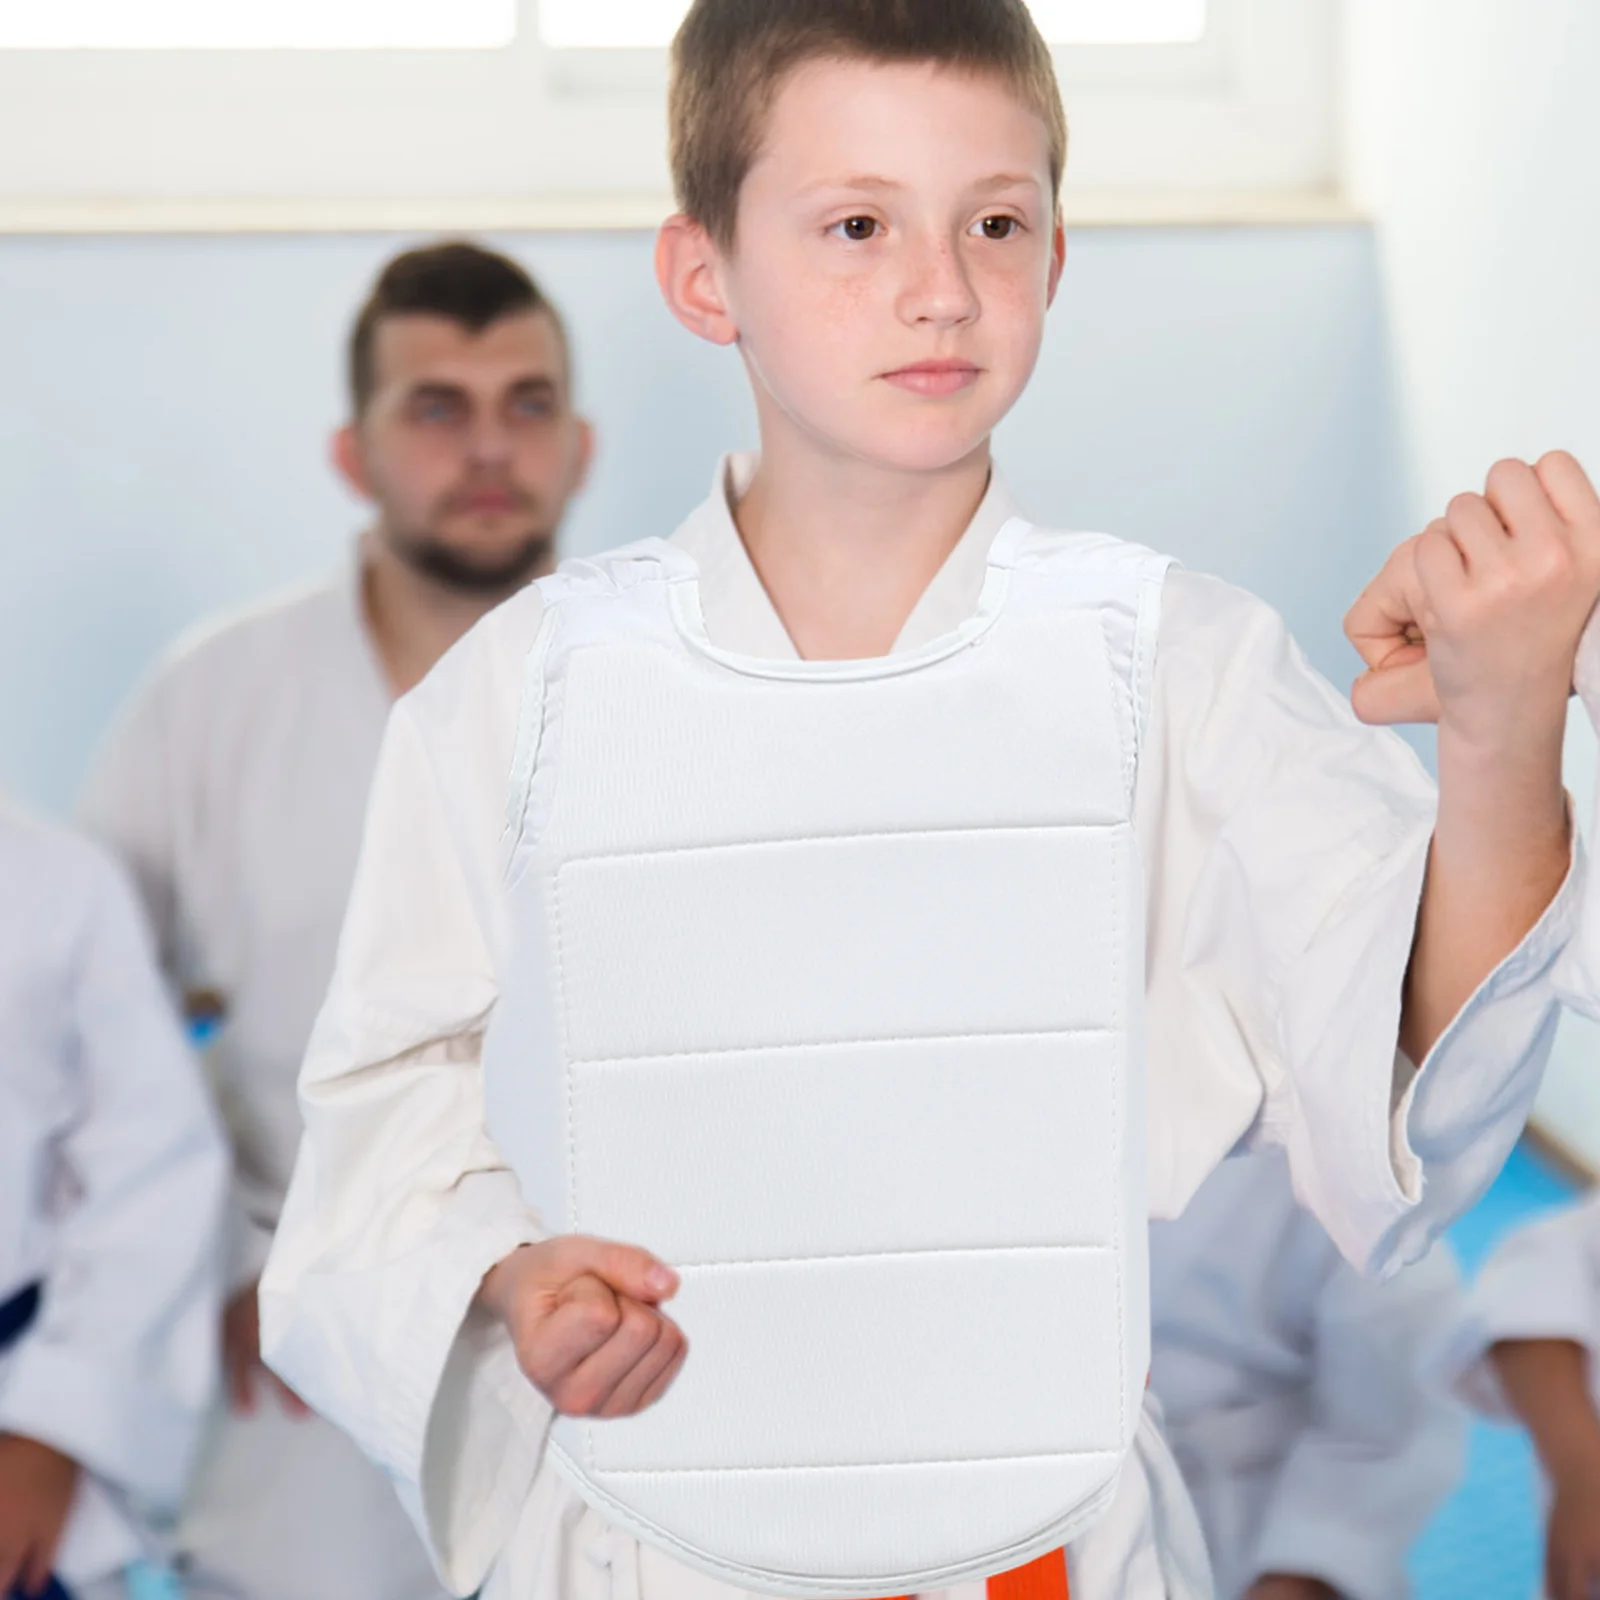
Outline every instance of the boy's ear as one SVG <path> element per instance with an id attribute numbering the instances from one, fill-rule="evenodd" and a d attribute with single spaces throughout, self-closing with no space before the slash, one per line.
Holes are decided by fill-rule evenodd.
<path id="1" fill-rule="evenodd" d="M 729 313 L 723 290 L 720 254 L 704 227 L 682 213 L 669 217 L 658 234 L 655 252 L 656 275 L 666 303 L 678 320 L 693 333 L 713 343 L 725 346 L 736 342 L 739 333 Z"/>
<path id="2" fill-rule="evenodd" d="M 1065 262 L 1066 244 L 1063 218 L 1058 214 L 1054 222 L 1047 296 L 1047 305 L 1052 305 L 1060 284 Z"/>

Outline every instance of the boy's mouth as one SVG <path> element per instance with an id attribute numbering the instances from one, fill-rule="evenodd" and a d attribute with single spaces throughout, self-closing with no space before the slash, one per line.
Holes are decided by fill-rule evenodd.
<path id="1" fill-rule="evenodd" d="M 969 362 L 960 360 L 928 360 L 892 370 L 881 375 L 885 381 L 913 393 L 930 397 L 943 397 L 955 394 L 971 386 L 980 374 L 981 369 Z"/>

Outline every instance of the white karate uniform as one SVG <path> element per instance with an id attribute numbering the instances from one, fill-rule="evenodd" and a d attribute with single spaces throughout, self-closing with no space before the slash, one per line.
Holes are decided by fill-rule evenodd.
<path id="1" fill-rule="evenodd" d="M 1457 1323 L 1437 1348 L 1434 1366 L 1465 1402 L 1485 1416 L 1498 1421 L 1516 1421 L 1516 1415 L 1504 1394 L 1489 1352 L 1497 1342 L 1540 1339 L 1573 1341 L 1588 1352 L 1591 1396 L 1600 1410 L 1600 1190 L 1580 1202 L 1557 1210 L 1514 1231 L 1497 1246 L 1472 1285 Z"/>
<path id="2" fill-rule="evenodd" d="M 174 647 L 125 712 L 85 791 L 83 820 L 129 862 L 150 912 L 169 979 L 180 994 L 215 993 L 227 1012 L 208 1054 L 236 1162 L 227 1268 L 230 1293 L 255 1281 L 265 1261 L 301 1131 L 294 1082 L 331 970 L 390 696 L 362 619 L 359 568 L 354 561 L 339 581 L 207 627 Z M 253 1416 L 217 1415 L 178 1537 L 188 1560 L 256 1600 L 432 1600 L 440 1593 L 429 1563 L 384 1477 L 339 1430 L 320 1420 L 290 1418 L 275 1398 L 263 1395 Z"/>
<path id="3" fill-rule="evenodd" d="M 1445 1245 L 1385 1282 L 1359 1273 L 1342 1259 L 1318 1221 L 1296 1204 L 1282 1151 L 1265 1150 L 1222 1163 L 1178 1220 L 1151 1226 L 1152 1387 L 1162 1405 L 1165 1429 L 1204 1526 L 1219 1596 L 1236 1600 L 1264 1573 L 1287 1572 L 1320 1578 L 1350 1600 L 1403 1600 L 1410 1592 L 1404 1564 L 1409 1548 L 1458 1479 L 1464 1463 L 1464 1422 L 1460 1408 L 1421 1372 L 1422 1357 L 1450 1325 L 1460 1306 L 1459 1273 Z"/>
<path id="4" fill-rule="evenodd" d="M 161 1555 L 161 1532 L 181 1497 L 216 1376 L 215 1333 L 220 1294 L 219 1243 L 226 1178 L 226 1150 L 200 1075 L 160 979 L 143 917 L 119 870 L 93 846 L 66 833 L 0 811 L 0 1303 L 39 1281 L 45 1288 L 38 1318 L 0 1358 L 0 1431 L 36 1438 L 72 1457 L 84 1469 L 55 1565 L 60 1578 L 82 1595 L 118 1593 L 122 1568 Z"/>
<path id="5" fill-rule="evenodd" d="M 1218 581 L 1176 572 L 1167 581 L 1135 824 L 1147 878 L 1150 1210 L 1172 1217 L 1240 1140 L 1286 1147 L 1297 1190 L 1349 1256 L 1378 1267 L 1420 1256 L 1440 1226 L 1486 1187 L 1522 1125 L 1553 1024 L 1547 972 L 1570 937 L 1580 888 L 1571 880 L 1515 954 L 1485 982 L 1419 1074 L 1395 1052 L 1401 997 L 1433 817 L 1433 789 L 1401 740 L 1356 724 L 1343 697 L 1311 672 L 1268 607 Z M 391 715 L 336 973 L 301 1076 L 306 1135 L 262 1290 L 268 1359 L 390 1470 L 454 1593 L 484 1585 L 485 1600 L 581 1600 L 621 1594 L 706 1600 L 732 1593 L 608 1529 L 540 1460 L 549 1407 L 518 1372 L 505 1335 L 470 1305 L 485 1270 L 542 1229 L 484 1131 L 480 1045 L 506 943 L 501 840 L 525 663 L 541 619 L 537 586 L 488 616 Z M 1183 1528 L 1194 1516 L 1155 1430 L 1146 1426 L 1109 1515 L 1069 1552 L 1075 1600 L 1210 1593 Z M 713 643 L 749 656 L 796 655 L 738 537 L 721 475 L 711 496 L 673 538 L 697 560 L 706 628 Z M 1014 510 L 998 482 L 908 621 L 895 649 L 910 650 L 954 628 L 975 606 L 991 541 Z M 733 493 L 752 465 L 735 461 Z"/>

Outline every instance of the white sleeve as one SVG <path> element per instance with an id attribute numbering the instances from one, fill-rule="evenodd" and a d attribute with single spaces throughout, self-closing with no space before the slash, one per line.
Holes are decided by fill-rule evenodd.
<path id="1" fill-rule="evenodd" d="M 1600 1357 L 1600 1197 L 1599 1193 L 1579 1205 L 1563 1208 L 1520 1228 L 1501 1243 L 1480 1272 L 1453 1327 L 1439 1345 L 1432 1366 L 1466 1403 L 1495 1420 L 1516 1421 L 1488 1355 L 1497 1342 L 1527 1340 L 1567 1340 L 1585 1347 L 1592 1360 Z"/>
<path id="2" fill-rule="evenodd" d="M 1416 1073 L 1397 1051 L 1402 997 L 1433 826 L 1434 787 L 1398 736 L 1359 724 L 1344 698 L 1310 668 L 1271 609 L 1221 582 L 1178 572 L 1167 580 L 1149 737 L 1140 780 L 1139 825 L 1150 881 L 1149 977 L 1151 1094 L 1178 1108 L 1168 1148 L 1152 1148 L 1152 1177 L 1180 1204 L 1239 1140 L 1285 1147 L 1296 1194 L 1353 1263 L 1380 1271 L 1420 1257 L 1440 1230 L 1488 1187 L 1524 1124 L 1554 1032 L 1555 1001 L 1549 973 L 1576 922 L 1576 874 L 1571 875 L 1537 926 L 1480 987 Z"/>
<path id="3" fill-rule="evenodd" d="M 1280 1470 L 1266 1509 L 1249 1577 L 1282 1571 L 1320 1578 L 1348 1600 L 1390 1600 L 1410 1592 L 1405 1568 L 1409 1549 L 1464 1469 L 1465 1424 L 1461 1409 L 1442 1389 L 1422 1381 L 1422 1358 L 1457 1312 L 1460 1296 L 1459 1274 L 1442 1244 L 1414 1266 L 1381 1284 L 1340 1262 L 1331 1273 L 1316 1305 L 1310 1421 L 1299 1433 Z"/>
<path id="4" fill-rule="evenodd" d="M 1590 1018 L 1600 1022 L 1600 875 L 1590 871 L 1583 886 L 1581 908 L 1577 930 L 1556 968 L 1555 983 L 1563 1002 Z M 1580 641 L 1575 664 L 1575 686 L 1590 723 L 1600 733 L 1600 607 L 1589 619 Z M 1590 841 L 1600 838 L 1600 784 L 1593 799 L 1596 813 L 1591 826 Z"/>
<path id="5" fill-rule="evenodd" d="M 361 855 L 330 992 L 314 1030 L 299 1084 L 305 1134 L 261 1292 L 264 1353 L 271 1364 L 314 1408 L 346 1430 L 391 1476 L 448 1586 L 462 1594 L 475 1589 L 511 1531 L 542 1454 L 550 1410 L 518 1371 L 504 1331 L 468 1311 L 487 1269 L 543 1232 L 485 1131 L 480 1046 L 496 998 L 501 838 L 524 651 L 510 647 L 498 612 L 450 653 L 420 689 L 398 703 L 391 717 L 372 789 Z"/>
<path id="6" fill-rule="evenodd" d="M 74 1193 L 59 1225 L 40 1316 L 9 1362 L 0 1394 L 0 1429 L 40 1438 L 76 1459 L 95 1476 L 159 1506 L 173 1507 L 181 1495 L 215 1376 L 219 1280 L 216 1239 L 226 1179 L 226 1156 L 208 1097 L 158 976 L 147 933 L 132 895 L 110 864 L 99 864 L 75 956 L 71 1000 L 73 1035 L 62 1046 L 85 1082 L 86 1113 L 67 1135 L 61 1153 Z"/>

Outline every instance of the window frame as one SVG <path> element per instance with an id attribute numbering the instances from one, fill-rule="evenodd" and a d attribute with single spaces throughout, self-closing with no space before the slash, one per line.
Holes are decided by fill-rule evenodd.
<path id="1" fill-rule="evenodd" d="M 663 130 L 664 51 L 549 51 L 537 39 L 536 0 L 521 0 L 517 41 L 498 50 L 320 50 L 0 51 L 0 231 L 438 228 L 645 226 L 669 209 Z M 1073 135 L 1066 190 L 1067 214 L 1231 220 L 1237 211 L 1339 213 L 1338 0 L 1213 0 L 1208 37 L 1196 45 L 1080 46 L 1057 52 Z"/>

